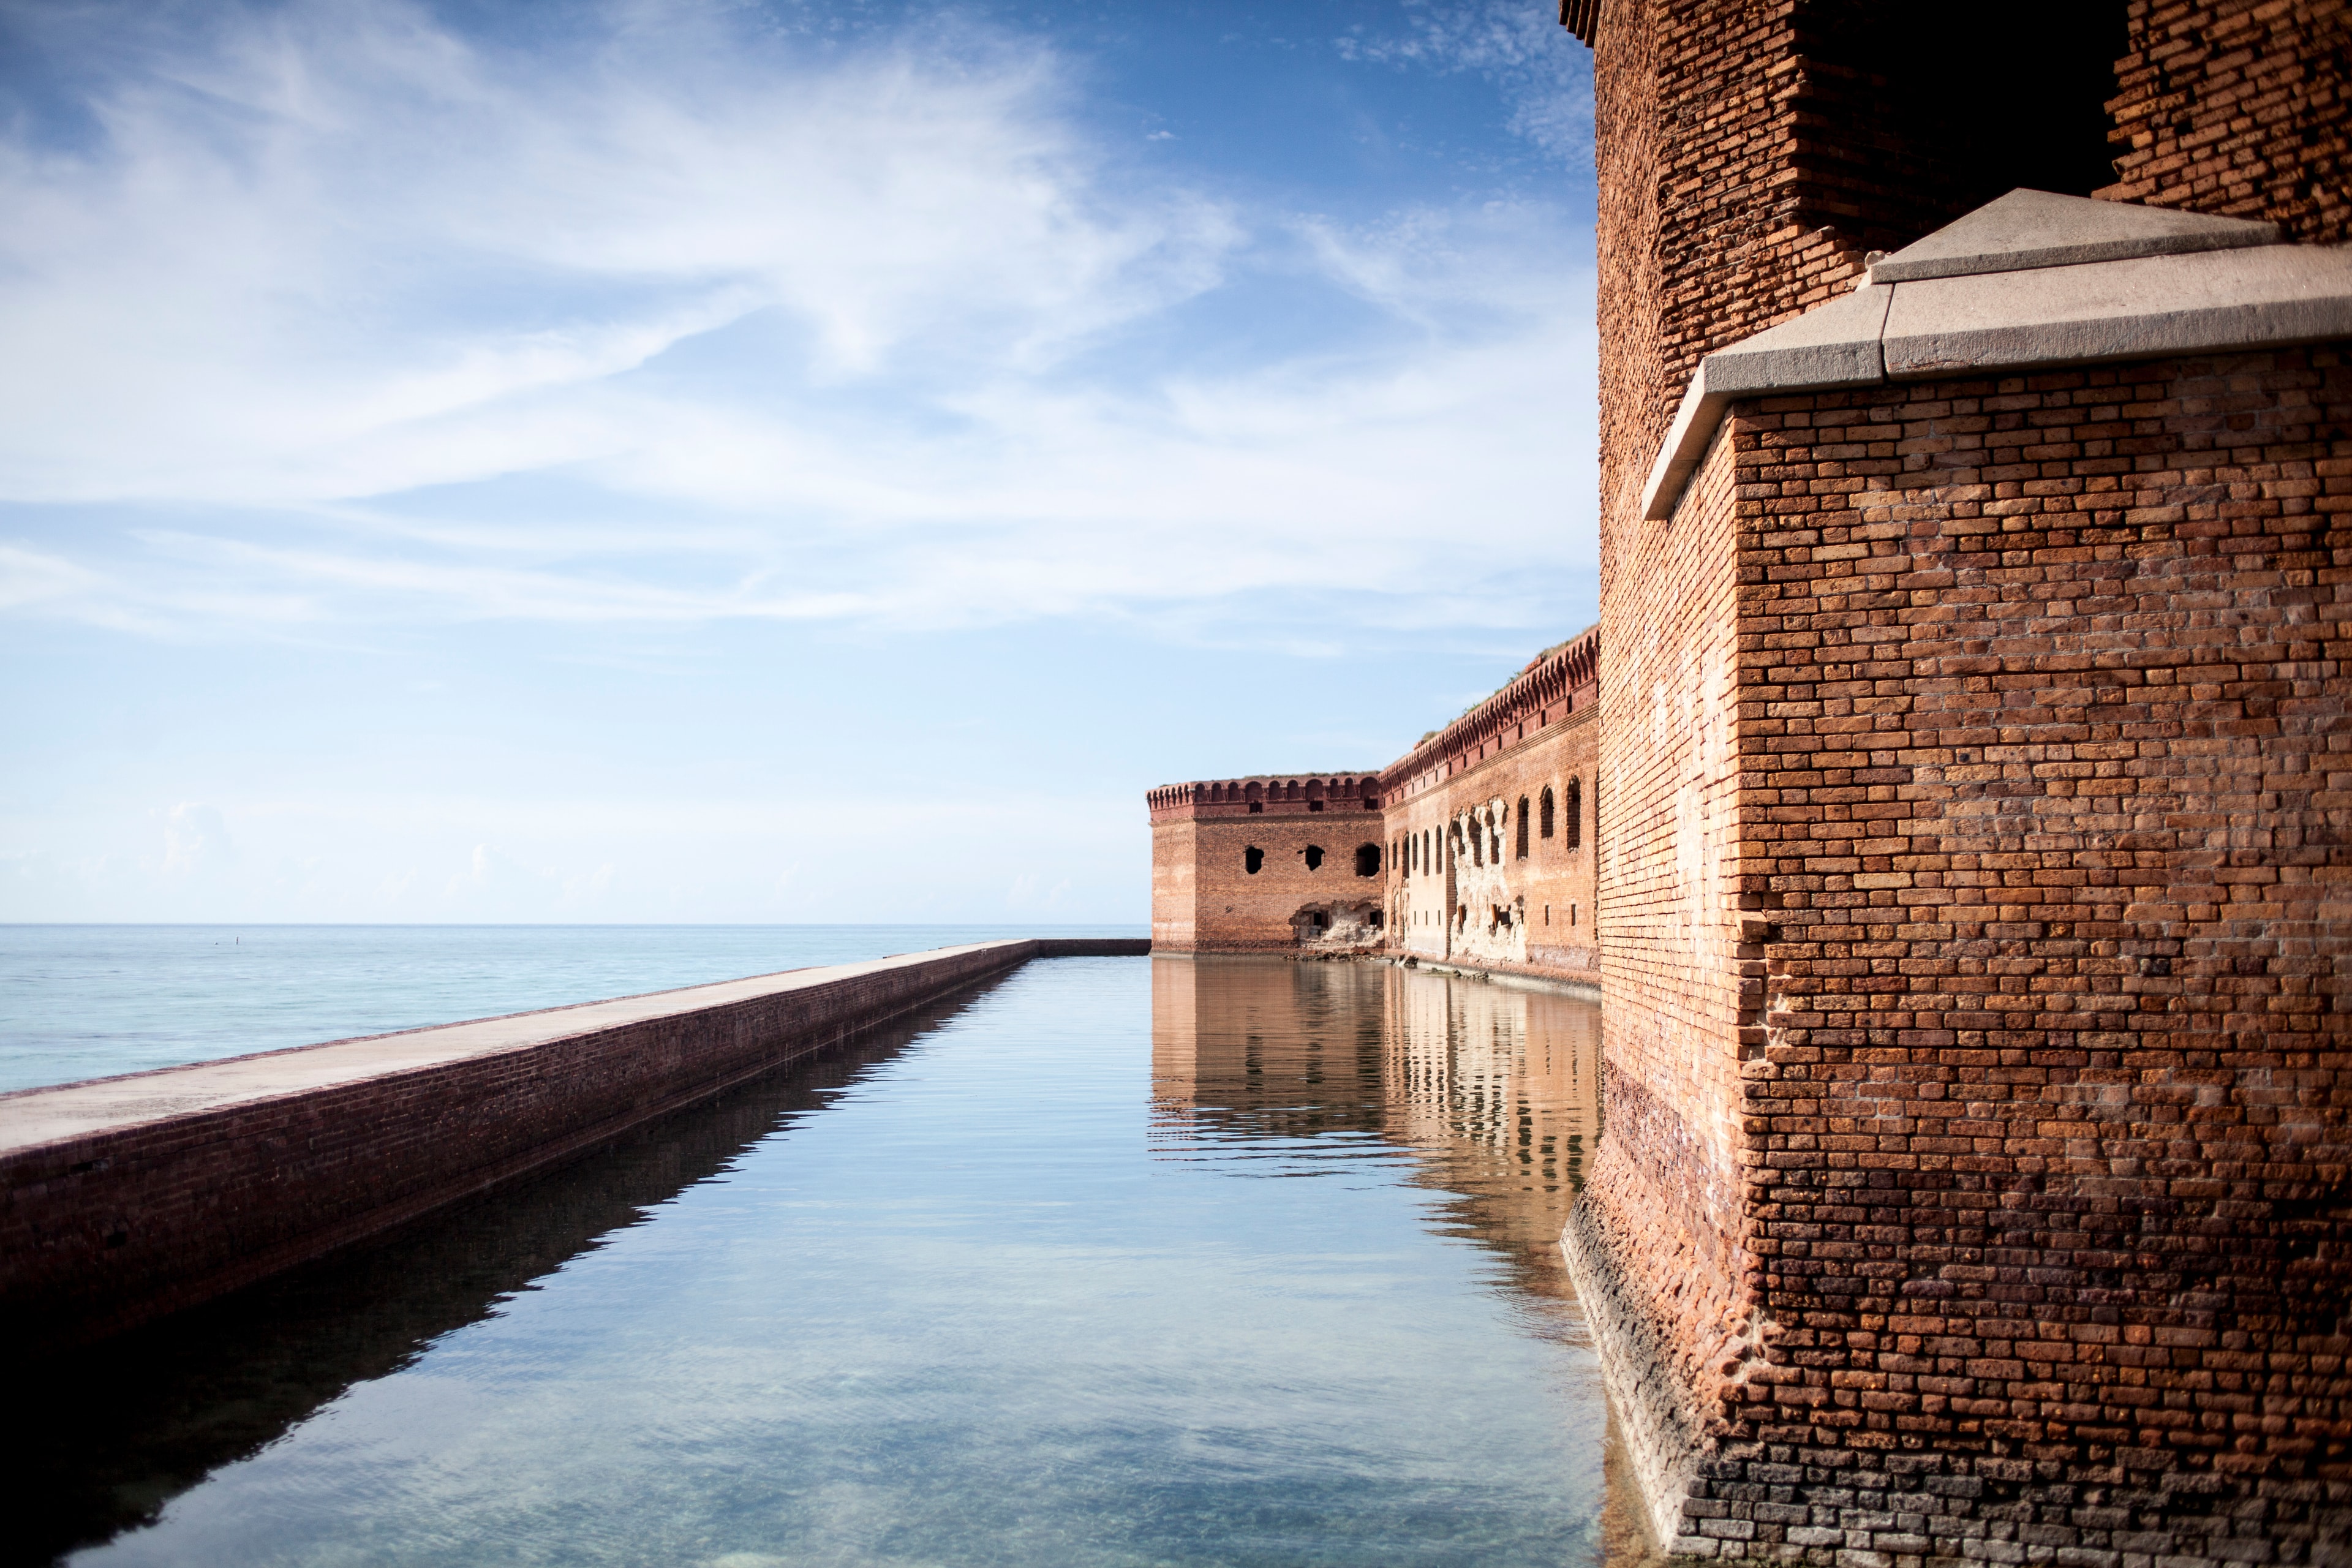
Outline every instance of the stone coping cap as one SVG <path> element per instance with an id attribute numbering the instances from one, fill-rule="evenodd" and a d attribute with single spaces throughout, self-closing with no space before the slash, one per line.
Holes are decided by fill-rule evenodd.
<path id="1" fill-rule="evenodd" d="M 2017 372 L 2352 338 L 2352 248 L 2234 242 L 2229 246 L 2000 271 L 1954 272 L 1893 282 L 1864 280 L 1850 294 L 1705 357 L 1685 393 L 1643 488 L 1643 517 L 1654 521 L 1670 519 L 1732 401 L 1955 375 Z M 2093 208 L 2116 205 L 2077 198 L 2053 198 Z"/>
<path id="2" fill-rule="evenodd" d="M 1875 258 L 1868 266 L 1871 283 L 1891 283 L 2068 266 L 2141 257 L 2275 244 L 2282 238 L 2277 224 L 2114 202 L 2021 188 L 1994 200 L 1899 251 Z"/>
<path id="3" fill-rule="evenodd" d="M 1024 942 L 1016 938 L 949 947 L 856 963 L 820 966 L 459 1023 L 429 1026 L 0 1094 L 0 1155 L 78 1137 L 504 1052 L 525 1049 L 673 1015 L 689 1013 Z"/>

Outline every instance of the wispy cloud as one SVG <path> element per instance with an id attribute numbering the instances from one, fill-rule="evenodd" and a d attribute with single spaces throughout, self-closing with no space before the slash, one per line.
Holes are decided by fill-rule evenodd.
<path id="1" fill-rule="evenodd" d="M 1339 39 L 1339 47 L 1348 58 L 1399 67 L 1475 72 L 1496 83 L 1509 103 L 1510 131 L 1561 158 L 1588 156 L 1591 151 L 1590 77 L 1568 65 L 1579 47 L 1559 26 L 1553 7 L 1508 0 L 1409 0 L 1408 26 L 1391 34 L 1364 29 Z"/>
<path id="2" fill-rule="evenodd" d="M 751 617 L 958 624 L 1085 613 L 1198 621 L 1202 604 L 1288 590 L 1381 602 L 1586 563 L 1592 423 L 1577 396 L 1592 348 L 1577 238 L 1552 208 L 1477 203 L 1349 227 L 1150 177 L 1094 138 L 1063 62 L 1034 41 L 952 22 L 816 51 L 718 5 L 579 9 L 559 46 L 520 50 L 456 33 L 400 0 L 297 0 L 286 5 L 105 12 L 110 26 L 51 39 L 80 62 L 89 135 L 0 134 L 0 610 L 151 631 L 286 629 L 374 618 L 680 622 Z M 1431 7 L 1394 50 L 1537 83 L 1542 62 L 1502 13 Z M 1271 315 L 1296 329 L 1299 297 L 1343 324 L 1252 353 Z"/>

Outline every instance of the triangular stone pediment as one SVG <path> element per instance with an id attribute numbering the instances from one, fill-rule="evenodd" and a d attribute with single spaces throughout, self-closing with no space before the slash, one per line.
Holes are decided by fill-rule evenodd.
<path id="1" fill-rule="evenodd" d="M 2020 188 L 1994 200 L 1907 247 L 1873 262 L 1869 276 L 1873 283 L 1891 283 L 2279 243 L 2277 225 Z"/>

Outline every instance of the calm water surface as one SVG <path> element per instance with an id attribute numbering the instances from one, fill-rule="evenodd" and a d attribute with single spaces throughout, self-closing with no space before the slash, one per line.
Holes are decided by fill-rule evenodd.
<path id="1" fill-rule="evenodd" d="M 807 967 L 853 962 L 1000 937 L 1148 935 L 1147 926 L 212 926 L 0 925 L 0 1091 Z"/>
<path id="2" fill-rule="evenodd" d="M 1553 1242 L 1593 1137 L 1594 1011 L 1569 999 L 1370 966 L 1096 958 L 1044 962 L 828 1060 L 778 1075 L 378 1248 L 218 1304 L 26 1385 L 18 1428 L 45 1433 L 11 1523 L 20 1558 L 96 1563 L 1264 1564 L 1589 1564 L 1602 1557 L 1604 1403 Z"/>

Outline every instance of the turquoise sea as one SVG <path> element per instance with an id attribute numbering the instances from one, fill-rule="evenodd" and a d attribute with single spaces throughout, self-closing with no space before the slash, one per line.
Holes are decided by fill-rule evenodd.
<path id="1" fill-rule="evenodd" d="M 18 925 L 0 925 L 0 1092 L 367 1035 L 1009 936 L 1148 936 L 1148 926 L 812 925 L 713 926 Z"/>
<path id="2" fill-rule="evenodd" d="M 1598 1012 L 1579 1001 L 1374 965 L 1089 957 L 1040 962 L 394 1235 L 96 1347 L 11 1372 L 13 1425 L 41 1438 L 19 1458 L 0 1564 L 590 1564 L 1273 1568 L 1561 1568 L 1641 1561 L 1639 1524 L 1615 1482 L 1606 1400 L 1555 1240 L 1597 1136 Z M 15 929 L 7 933 L 7 1037 L 20 1079 L 61 1078 L 973 939 L 974 928 Z"/>

